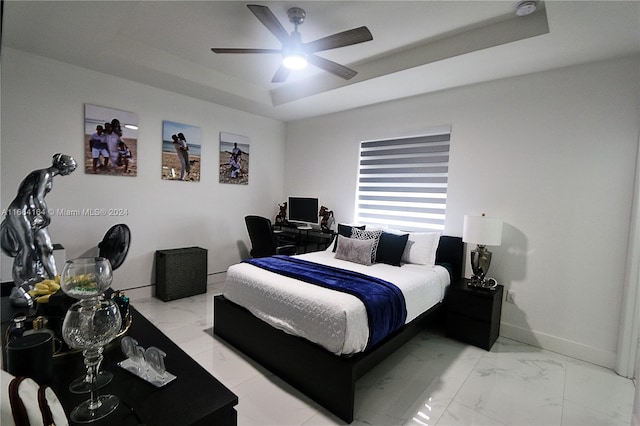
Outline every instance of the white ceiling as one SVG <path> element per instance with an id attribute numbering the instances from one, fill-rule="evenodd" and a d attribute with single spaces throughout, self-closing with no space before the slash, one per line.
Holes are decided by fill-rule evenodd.
<path id="1" fill-rule="evenodd" d="M 358 70 L 358 75 L 348 82 L 313 67 L 292 74 L 285 83 L 272 84 L 271 79 L 279 65 L 280 55 L 224 55 L 211 53 L 210 47 L 280 48 L 280 44 L 241 1 L 31 1 L 5 0 L 2 33 L 2 45 L 219 104 L 285 121 L 289 121 L 468 84 L 627 55 L 640 52 L 640 3 L 636 1 L 545 1 L 534 15 L 522 18 L 514 15 L 516 1 L 260 1 L 253 2 L 268 6 L 288 31 L 294 30 L 285 13 L 289 7 L 298 6 L 306 9 L 307 19 L 299 29 L 305 42 L 366 24 L 373 35 L 373 41 L 319 53 L 319 55 Z"/>

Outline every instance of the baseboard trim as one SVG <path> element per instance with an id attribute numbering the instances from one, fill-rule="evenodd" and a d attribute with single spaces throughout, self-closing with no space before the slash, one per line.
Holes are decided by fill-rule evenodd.
<path id="1" fill-rule="evenodd" d="M 147 298 L 153 297 L 155 293 L 155 285 L 151 284 L 152 285 L 147 285 L 133 288 L 129 289 L 123 289 L 123 290 L 130 300 L 142 299 Z"/>
<path id="2" fill-rule="evenodd" d="M 207 283 L 208 284 L 214 284 L 221 283 L 225 282 L 226 278 L 226 270 L 224 271 L 210 273 L 208 274 Z"/>
<path id="3" fill-rule="evenodd" d="M 527 329 L 510 324 L 501 321 L 500 336 L 538 347 L 545 350 L 555 352 L 611 369 L 615 369 L 616 356 L 615 352 L 606 351 L 601 349 L 576 342 Z"/>

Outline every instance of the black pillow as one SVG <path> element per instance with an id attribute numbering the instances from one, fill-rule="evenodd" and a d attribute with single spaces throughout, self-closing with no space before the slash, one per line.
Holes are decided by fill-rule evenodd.
<path id="1" fill-rule="evenodd" d="M 380 237 L 376 254 L 376 262 L 389 264 L 395 266 L 401 266 L 401 260 L 409 235 L 407 234 L 399 235 L 383 232 Z"/>
<path id="2" fill-rule="evenodd" d="M 355 228 L 362 230 L 366 229 L 365 228 L 365 225 L 359 226 L 354 226 L 341 224 L 339 223 L 337 227 L 338 235 L 341 235 L 345 237 L 350 238 L 352 233 L 352 229 Z M 334 241 L 333 252 L 336 252 L 338 243 L 338 240 L 337 235 Z"/>

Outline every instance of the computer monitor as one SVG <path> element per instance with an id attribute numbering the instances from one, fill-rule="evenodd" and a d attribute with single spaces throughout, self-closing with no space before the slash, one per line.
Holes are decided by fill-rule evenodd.
<path id="1" fill-rule="evenodd" d="M 318 198 L 306 197 L 288 197 L 288 220 L 291 222 L 299 222 L 307 224 L 319 224 L 319 207 Z"/>

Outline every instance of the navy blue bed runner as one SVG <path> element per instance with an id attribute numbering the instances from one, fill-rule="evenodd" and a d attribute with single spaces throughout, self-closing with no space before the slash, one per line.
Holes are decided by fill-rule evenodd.
<path id="1" fill-rule="evenodd" d="M 372 347 L 405 323 L 407 314 L 404 297 L 400 289 L 393 284 L 381 279 L 356 272 L 282 255 L 268 257 L 247 259 L 245 262 L 269 271 L 327 288 L 344 292 L 357 297 L 362 301 L 368 314 L 369 338 L 367 348 Z"/>

